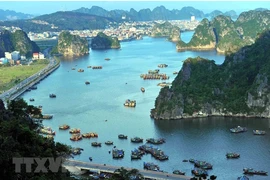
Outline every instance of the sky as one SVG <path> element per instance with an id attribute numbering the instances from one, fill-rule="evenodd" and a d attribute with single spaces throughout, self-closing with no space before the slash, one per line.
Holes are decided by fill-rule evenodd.
<path id="1" fill-rule="evenodd" d="M 88 0 L 82 1 L 65 1 L 67 0 L 59 1 L 35 1 L 37 0 L 27 1 L 20 0 L 14 1 L 15 0 L 4 1 L 0 0 L 0 9 L 7 10 L 13 10 L 19 12 L 36 15 L 48 14 L 53 13 L 59 11 L 69 11 L 78 9 L 82 7 L 90 8 L 95 5 L 95 6 L 99 6 L 107 10 L 121 9 L 126 10 L 130 10 L 130 8 L 134 8 L 137 11 L 141 9 L 149 8 L 152 10 L 156 7 L 161 5 L 165 6 L 168 10 L 176 9 L 180 9 L 186 6 L 191 6 L 197 9 L 201 10 L 205 13 L 208 13 L 214 10 L 220 10 L 224 12 L 231 10 L 235 10 L 237 13 L 263 7 L 264 8 L 270 9 L 270 1 L 232 1 L 234 0 L 226 1 L 215 0 L 205 1 L 201 0 L 193 1 L 183 1 L 179 0 L 169 1 L 142 1 L 144 0 L 136 1 L 131 1 L 127 0 L 123 1 L 114 1 L 110 0 L 104 1 L 92 1 Z"/>

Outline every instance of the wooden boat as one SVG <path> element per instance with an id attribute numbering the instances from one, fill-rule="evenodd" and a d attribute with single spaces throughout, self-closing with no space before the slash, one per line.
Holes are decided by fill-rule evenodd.
<path id="1" fill-rule="evenodd" d="M 110 58 L 105 58 L 105 60 L 110 60 Z"/>
<path id="2" fill-rule="evenodd" d="M 185 172 L 183 172 L 179 170 L 175 170 L 174 169 L 173 174 L 181 175 L 185 175 Z"/>
<path id="3" fill-rule="evenodd" d="M 129 107 L 135 107 L 136 105 L 136 100 L 131 100 L 127 99 L 124 104 L 124 106 Z"/>
<path id="4" fill-rule="evenodd" d="M 101 147 L 101 143 L 96 142 L 92 142 L 91 145 L 95 147 Z"/>
<path id="5" fill-rule="evenodd" d="M 72 129 L 71 130 L 70 128 L 69 133 L 73 134 L 80 133 L 80 129 L 74 128 Z"/>
<path id="6" fill-rule="evenodd" d="M 91 83 L 88 81 L 86 81 L 85 84 L 88 85 Z"/>
<path id="7" fill-rule="evenodd" d="M 146 153 L 143 151 L 135 148 L 132 152 L 131 150 L 131 159 L 141 159 L 141 157 Z"/>
<path id="8" fill-rule="evenodd" d="M 244 173 L 244 174 L 259 175 L 267 175 L 267 172 L 265 171 L 259 170 L 261 171 L 257 171 L 252 168 L 245 168 L 243 169 Z"/>
<path id="9" fill-rule="evenodd" d="M 84 72 L 84 70 L 82 69 L 78 69 L 78 72 Z"/>
<path id="10" fill-rule="evenodd" d="M 37 86 L 33 86 L 29 88 L 32 90 L 36 90 L 37 88 Z"/>
<path id="11" fill-rule="evenodd" d="M 158 67 L 161 68 L 165 68 L 169 66 L 166 64 L 159 64 Z"/>
<path id="12" fill-rule="evenodd" d="M 62 130 L 66 130 L 70 128 L 70 126 L 66 124 L 59 126 L 59 129 Z"/>
<path id="13" fill-rule="evenodd" d="M 108 145 L 113 145 L 113 142 L 111 141 L 106 141 L 105 144 Z"/>
<path id="14" fill-rule="evenodd" d="M 102 69 L 102 66 L 92 66 L 92 69 Z"/>
<path id="15" fill-rule="evenodd" d="M 226 157 L 229 159 L 230 158 L 239 158 L 240 156 L 240 154 L 235 153 L 231 152 L 230 153 L 226 153 Z"/>
<path id="16" fill-rule="evenodd" d="M 71 152 L 73 155 L 78 155 L 82 153 L 80 152 L 84 150 L 81 148 L 73 148 L 72 147 Z"/>
<path id="17" fill-rule="evenodd" d="M 145 92 L 145 88 L 141 87 L 141 91 L 144 92 Z"/>
<path id="18" fill-rule="evenodd" d="M 77 68 L 72 68 L 72 70 L 75 70 Z"/>
<path id="19" fill-rule="evenodd" d="M 119 134 L 118 137 L 120 139 L 127 139 L 128 136 L 121 134 Z"/>
<path id="20" fill-rule="evenodd" d="M 173 72 L 174 76 L 175 75 L 179 73 L 176 71 Z"/>
<path id="21" fill-rule="evenodd" d="M 253 134 L 256 135 L 265 135 L 266 133 L 266 131 L 260 130 L 253 130 Z"/>
<path id="22" fill-rule="evenodd" d="M 73 134 L 70 138 L 70 140 L 74 141 L 78 141 L 82 139 L 82 135 L 78 133 L 79 134 Z"/>
<path id="23" fill-rule="evenodd" d="M 207 170 L 202 169 L 198 168 L 193 168 L 195 169 L 191 170 L 191 173 L 195 175 L 196 176 L 208 176 L 208 174 Z"/>
<path id="24" fill-rule="evenodd" d="M 113 149 L 112 152 L 112 156 L 114 159 L 123 158 L 124 156 L 124 150 L 120 149 Z"/>
<path id="25" fill-rule="evenodd" d="M 198 161 L 196 160 L 194 164 L 194 166 L 199 168 L 206 169 L 212 169 L 212 165 L 211 164 L 204 161 Z"/>
<path id="26" fill-rule="evenodd" d="M 30 98 L 29 101 L 36 101 L 32 98 Z"/>
<path id="27" fill-rule="evenodd" d="M 247 128 L 245 127 L 237 126 L 236 128 L 232 128 L 229 130 L 233 133 L 237 133 L 246 132 L 247 130 Z"/>
<path id="28" fill-rule="evenodd" d="M 55 131 L 54 131 L 49 127 L 43 127 L 39 129 L 39 133 L 49 135 L 55 135 Z"/>
<path id="29" fill-rule="evenodd" d="M 143 139 L 138 137 L 133 137 L 135 138 L 131 138 L 131 142 L 135 143 L 139 143 L 143 142 Z"/>
<path id="30" fill-rule="evenodd" d="M 144 165 L 144 169 L 155 171 L 159 171 L 159 166 L 153 163 L 148 163 L 150 162 L 146 163 L 144 161 L 143 167 Z"/>
<path id="31" fill-rule="evenodd" d="M 49 97 L 52 98 L 56 98 L 56 95 L 54 94 L 50 94 Z"/>
<path id="32" fill-rule="evenodd" d="M 148 138 L 147 140 L 146 138 L 147 143 L 156 144 L 161 144 L 165 143 L 165 139 L 163 138 L 156 139 L 152 138 Z"/>
<path id="33" fill-rule="evenodd" d="M 91 138 L 98 137 L 98 134 L 93 132 L 88 132 L 90 133 L 85 133 L 81 135 L 85 138 Z"/>

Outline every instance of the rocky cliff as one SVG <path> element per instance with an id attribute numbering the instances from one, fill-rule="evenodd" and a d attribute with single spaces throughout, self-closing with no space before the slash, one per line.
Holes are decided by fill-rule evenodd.
<path id="1" fill-rule="evenodd" d="M 162 24 L 158 24 L 154 25 L 154 26 L 151 31 L 151 36 L 154 37 L 166 37 L 171 41 L 176 42 L 180 40 L 180 28 L 176 27 L 178 26 L 173 26 L 171 23 L 167 22 L 166 22 Z"/>
<path id="2" fill-rule="evenodd" d="M 5 57 L 4 52 L 6 52 L 19 51 L 21 55 L 25 55 L 27 57 L 32 57 L 32 53 L 35 52 L 39 52 L 39 48 L 36 44 L 36 43 L 30 40 L 25 32 L 18 30 L 13 33 L 10 32 L 6 30 L 0 32 L 0 57 Z"/>
<path id="3" fill-rule="evenodd" d="M 151 116 L 155 119 L 178 119 L 192 117 L 200 117 L 217 115 L 218 116 L 230 116 L 253 117 L 270 117 L 270 85 L 268 80 L 270 77 L 270 30 L 259 36 L 254 44 L 240 49 L 238 52 L 228 55 L 222 65 L 217 65 L 212 61 L 198 57 L 185 60 L 181 70 L 173 82 L 171 88 L 166 87 L 161 90 L 155 102 L 155 108 L 151 110 Z"/>
<path id="4" fill-rule="evenodd" d="M 241 13 L 236 21 L 232 21 L 230 17 L 226 16 L 220 15 L 216 17 L 211 21 L 204 19 L 201 23 L 195 30 L 194 35 L 189 43 L 184 43 L 183 41 L 179 41 L 177 45 L 177 50 L 196 49 L 200 50 L 204 49 L 215 48 L 218 52 L 223 53 L 227 53 L 229 54 L 238 51 L 242 46 L 250 45 L 254 43 L 257 35 L 270 28 L 270 11 L 250 11 Z M 206 46 L 201 46 L 207 44 Z"/>
<path id="5" fill-rule="evenodd" d="M 119 49 L 121 47 L 119 42 L 117 38 L 113 38 L 108 36 L 101 32 L 99 32 L 96 37 L 93 38 L 91 42 L 91 48 L 94 49 Z"/>
<path id="6" fill-rule="evenodd" d="M 79 56 L 84 55 L 89 53 L 89 47 L 88 42 L 86 38 L 82 38 L 76 35 L 73 35 L 71 34 L 67 31 L 62 31 L 64 32 L 61 32 L 58 38 L 58 43 L 56 49 L 57 52 L 64 55 L 65 56 Z"/>

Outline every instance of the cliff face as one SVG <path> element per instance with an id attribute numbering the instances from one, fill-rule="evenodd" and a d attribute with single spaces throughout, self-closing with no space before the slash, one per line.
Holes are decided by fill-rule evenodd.
<path id="1" fill-rule="evenodd" d="M 229 53 L 237 52 L 242 46 L 250 45 L 254 43 L 257 35 L 270 28 L 270 11 L 249 11 L 241 14 L 235 22 L 231 20 L 231 18 L 227 16 L 220 15 L 216 17 L 211 21 L 204 19 L 201 23 L 195 30 L 194 36 L 189 43 L 185 43 L 180 40 L 177 45 L 177 50 L 196 49 L 209 49 L 211 46 L 211 49 L 216 48 L 217 52 L 231 54 Z M 210 46 L 203 48 L 202 44 L 206 44 L 207 42 Z"/>
<path id="2" fill-rule="evenodd" d="M 5 30 L 6 31 L 2 31 L 0 35 L 0 56 L 3 57 L 5 52 L 19 51 L 21 55 L 24 55 L 28 57 L 31 57 L 33 52 L 39 52 L 39 48 L 36 44 L 36 43 L 30 40 L 25 32 L 18 30 L 13 33 L 10 32 Z"/>
<path id="3" fill-rule="evenodd" d="M 83 38 L 78 37 L 80 36 L 75 35 L 71 35 L 69 32 L 65 31 L 59 35 L 57 47 L 57 51 L 65 56 L 79 56 L 84 55 L 89 53 L 89 47 L 87 39 Z"/>
<path id="4" fill-rule="evenodd" d="M 117 38 L 113 38 L 108 36 L 101 32 L 96 36 L 96 37 L 92 39 L 91 44 L 91 48 L 94 49 L 119 49 L 121 47 L 119 42 Z"/>
<path id="5" fill-rule="evenodd" d="M 256 117 L 270 117 L 270 85 L 269 81 L 270 75 L 270 31 L 263 33 L 257 40 L 255 44 L 242 48 L 237 52 L 230 55 L 226 56 L 225 62 L 221 65 L 217 65 L 212 61 L 198 57 L 185 60 L 182 68 L 173 82 L 171 88 L 166 87 L 161 90 L 155 102 L 155 108 L 151 110 L 151 116 L 156 119 L 176 119 L 192 117 L 200 117 L 217 115 L 220 116 L 233 116 Z"/>
<path id="6" fill-rule="evenodd" d="M 180 39 L 180 28 L 177 27 L 172 25 L 171 23 L 167 22 L 166 22 L 162 24 L 157 24 L 152 28 L 151 35 L 153 37 L 168 37 L 168 40 L 175 42 L 179 41 Z"/>

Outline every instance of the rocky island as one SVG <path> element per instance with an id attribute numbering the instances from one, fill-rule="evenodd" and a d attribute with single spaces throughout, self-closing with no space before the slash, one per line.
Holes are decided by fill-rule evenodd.
<path id="1" fill-rule="evenodd" d="M 86 38 L 82 38 L 77 35 L 73 35 L 69 33 L 71 32 L 66 31 L 62 31 L 64 32 L 61 32 L 58 38 L 58 43 L 56 47 L 54 48 L 53 53 L 59 53 L 65 56 L 79 56 L 84 55 L 89 53 L 89 47 L 88 42 Z"/>
<path id="2" fill-rule="evenodd" d="M 223 65 L 216 65 L 213 60 L 204 59 L 200 57 L 194 58 L 189 58 L 185 60 L 181 70 L 173 82 L 171 88 L 167 87 L 162 88 L 155 102 L 155 108 L 151 110 L 151 117 L 155 119 L 161 119 L 165 120 L 186 118 L 193 117 L 220 116 L 256 117 L 270 117 L 270 94 L 268 78 L 270 77 L 270 30 L 258 36 L 255 44 L 241 48 L 238 52 L 227 55 Z"/>
<path id="3" fill-rule="evenodd" d="M 257 35 L 270 28 L 270 10 L 266 11 L 250 11 L 241 13 L 236 21 L 234 21 L 228 16 L 220 15 L 216 17 L 211 21 L 204 19 L 201 22 L 197 27 L 193 36 L 190 42 L 186 43 L 180 40 L 177 44 L 176 48 L 178 51 L 189 50 L 202 50 L 215 49 L 219 52 L 228 54 L 236 52 L 243 46 L 250 45 L 254 43 Z"/>
<path id="4" fill-rule="evenodd" d="M 40 50 L 36 43 L 30 40 L 25 32 L 21 30 L 17 30 L 13 33 L 12 33 L 9 31 L 5 30 L 0 32 L 0 56 L 3 57 L 5 56 L 5 52 L 19 51 L 21 55 L 25 55 L 27 57 L 32 57 L 32 53 L 35 52 L 39 52 Z"/>
<path id="5" fill-rule="evenodd" d="M 165 23 L 161 24 L 157 24 L 152 28 L 151 35 L 153 37 L 167 37 L 169 41 L 176 42 L 180 41 L 180 28 L 176 26 L 174 26 L 170 23 L 166 21 Z"/>
<path id="6" fill-rule="evenodd" d="M 91 42 L 91 48 L 94 49 L 119 49 L 121 47 L 119 42 L 117 38 L 110 37 L 105 34 L 101 32 L 99 32 L 96 37 L 93 38 Z"/>

